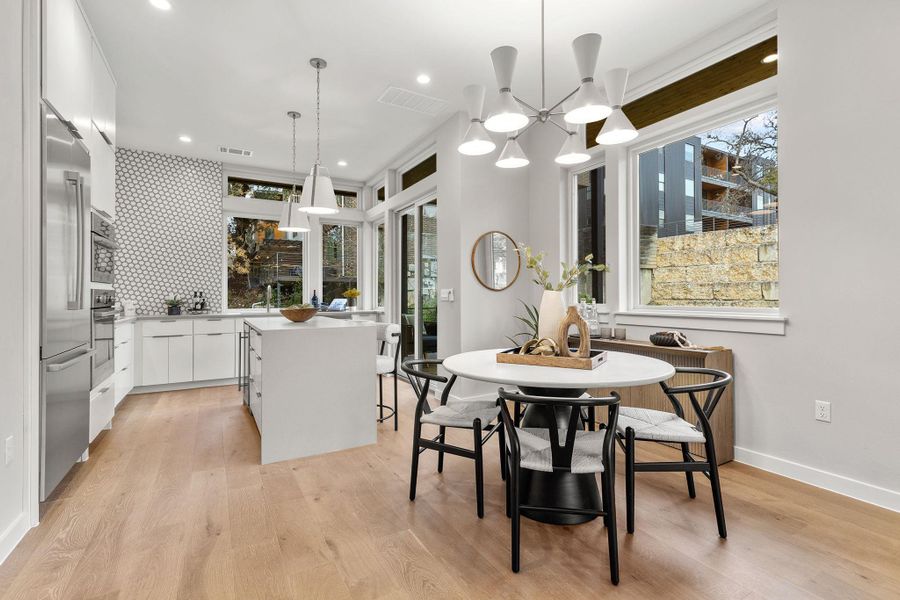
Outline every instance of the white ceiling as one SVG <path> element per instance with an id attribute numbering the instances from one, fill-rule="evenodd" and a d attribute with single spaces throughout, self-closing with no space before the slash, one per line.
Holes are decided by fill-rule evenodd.
<path id="1" fill-rule="evenodd" d="M 284 113 L 294 108 L 304 115 L 298 123 L 298 171 L 307 171 L 314 158 L 315 71 L 307 63 L 314 55 L 327 59 L 329 67 L 322 72 L 322 161 L 336 177 L 363 181 L 463 106 L 461 88 L 472 82 L 495 88 L 489 53 L 496 46 L 510 44 L 520 49 L 513 92 L 534 105 L 540 102 L 539 0 L 276 0 L 172 0 L 172 11 L 159 11 L 146 0 L 81 0 L 117 79 L 118 142 L 123 146 L 223 161 L 218 145 L 254 150 L 252 158 L 224 158 L 227 162 L 261 168 L 290 170 L 290 121 Z M 766 0 L 547 0 L 547 79 L 549 104 L 576 87 L 578 81 L 570 44 L 577 35 L 594 30 L 604 36 L 598 71 L 618 66 L 640 69 L 760 7 Z M 447 100 L 451 105 L 434 118 L 382 104 L 375 101 L 390 84 Z M 415 81 L 418 73 L 429 73 L 433 81 L 424 87 Z M 190 145 L 177 141 L 182 133 L 194 138 Z M 337 160 L 347 160 L 347 167 L 337 167 Z"/>

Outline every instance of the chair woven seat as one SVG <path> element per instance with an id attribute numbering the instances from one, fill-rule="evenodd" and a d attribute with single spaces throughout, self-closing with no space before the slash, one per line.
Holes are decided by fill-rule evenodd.
<path id="1" fill-rule="evenodd" d="M 624 435 L 629 426 L 635 431 L 635 439 L 668 442 L 705 443 L 705 437 L 701 431 L 675 414 L 664 411 L 632 407 L 621 407 L 617 427 L 617 433 Z"/>
<path id="2" fill-rule="evenodd" d="M 525 428 L 516 428 L 519 440 L 521 452 L 520 464 L 524 468 L 537 471 L 548 472 L 553 472 L 550 433 L 546 428 Z M 605 471 L 602 459 L 603 443 L 605 436 L 605 431 L 587 431 L 577 430 L 575 440 L 571 463 L 571 473 L 597 473 Z M 567 430 L 559 428 L 559 436 L 562 441 L 566 438 Z"/>
<path id="3" fill-rule="evenodd" d="M 500 410 L 495 401 L 461 401 L 457 400 L 435 408 L 429 413 L 421 415 L 421 423 L 448 427 L 465 428 L 472 429 L 474 419 L 480 419 L 483 428 L 485 427 L 498 416 Z"/>

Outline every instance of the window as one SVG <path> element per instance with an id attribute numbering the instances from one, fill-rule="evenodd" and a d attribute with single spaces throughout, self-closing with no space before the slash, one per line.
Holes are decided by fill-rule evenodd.
<path id="1" fill-rule="evenodd" d="M 575 175 L 576 257 L 579 261 L 588 255 L 593 255 L 594 264 L 605 263 L 606 232 L 605 227 L 605 197 L 604 193 L 605 167 L 601 166 L 585 172 Z M 579 301 L 595 301 L 605 304 L 604 273 L 588 272 L 579 279 L 576 289 Z"/>
<path id="2" fill-rule="evenodd" d="M 436 154 L 433 154 L 403 173 L 401 176 L 401 189 L 404 190 L 433 174 L 437 171 L 437 163 Z"/>
<path id="3" fill-rule="evenodd" d="M 357 197 L 357 193 L 355 192 L 340 191 L 336 190 L 335 193 L 338 207 L 343 208 L 358 208 Z"/>
<path id="4" fill-rule="evenodd" d="M 303 302 L 303 234 L 277 231 L 277 221 L 239 217 L 227 217 L 227 308 L 249 308 L 265 305 L 266 286 L 272 285 L 272 306 L 281 307 Z"/>
<path id="5" fill-rule="evenodd" d="M 640 154 L 638 159 L 639 183 L 639 241 L 640 304 L 653 306 L 673 306 L 778 308 L 778 196 L 777 111 L 772 109 Z"/>
<path id="6" fill-rule="evenodd" d="M 227 177 L 228 196 L 261 199 L 265 200 L 284 201 L 291 194 L 292 184 L 233 177 Z M 358 208 L 357 192 L 335 190 L 335 194 L 338 207 L 345 208 Z M 297 183 L 296 188 L 298 195 L 302 190 L 302 186 Z"/>
<path id="7" fill-rule="evenodd" d="M 385 223 L 379 223 L 376 228 L 376 307 L 384 307 L 385 285 Z"/>
<path id="8" fill-rule="evenodd" d="M 385 194 L 385 187 L 383 185 L 377 188 L 375 193 L 376 203 L 384 202 L 386 197 Z"/>
<path id="9" fill-rule="evenodd" d="M 358 227 L 353 225 L 323 224 L 322 229 L 322 281 L 323 288 L 321 296 L 322 301 L 327 303 L 336 298 L 341 298 L 343 293 L 349 289 L 358 287 Z"/>

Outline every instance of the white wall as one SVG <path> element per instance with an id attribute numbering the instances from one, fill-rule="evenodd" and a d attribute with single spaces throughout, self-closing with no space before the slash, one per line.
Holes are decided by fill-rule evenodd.
<path id="1" fill-rule="evenodd" d="M 737 459 L 900 511 L 900 392 L 897 387 L 897 310 L 900 287 L 896 264 L 900 247 L 894 228 L 900 221 L 900 198 L 893 167 L 900 132 L 895 111 L 900 104 L 900 73 L 895 64 L 900 52 L 900 3 L 891 0 L 851 3 L 835 0 L 783 0 L 778 11 L 779 62 L 778 95 L 780 138 L 780 292 L 782 311 L 788 320 L 785 336 L 693 330 L 687 332 L 695 343 L 728 345 L 735 353 L 736 401 L 735 415 Z M 552 192 L 559 187 L 559 171 L 551 163 L 559 144 L 558 136 L 534 137 L 525 142 L 530 159 L 531 243 L 553 256 L 565 242 L 554 223 L 561 223 L 562 194 L 552 201 Z M 616 276 L 621 274 L 618 248 L 623 238 L 616 233 L 617 210 L 614 205 L 608 221 L 608 256 Z M 813 420 L 815 399 L 832 402 L 832 424 Z M 618 150 L 607 159 L 607 197 L 618 194 L 615 172 Z M 670 326 L 662 322 L 658 327 L 627 326 L 629 337 L 646 339 L 653 331 Z M 610 301 L 614 312 L 623 305 L 614 280 Z"/>
<path id="2" fill-rule="evenodd" d="M 24 466 L 25 375 L 27 371 L 23 349 L 25 319 L 24 288 L 24 237 L 23 232 L 25 187 L 23 158 L 25 150 L 23 143 L 23 3 L 19 1 L 4 2 L 3 17 L 0 23 L 0 104 L 0 181 L 4 182 L 0 196 L 0 212 L 7 224 L 4 233 L 4 249 L 0 256 L 0 281 L 5 282 L 0 290 L 0 353 L 4 358 L 0 363 L 0 379 L 3 383 L 3 391 L 0 395 L 0 563 L 28 528 L 26 501 L 27 479 Z M 11 463 L 5 466 L 3 458 L 5 439 L 13 437 Z"/>

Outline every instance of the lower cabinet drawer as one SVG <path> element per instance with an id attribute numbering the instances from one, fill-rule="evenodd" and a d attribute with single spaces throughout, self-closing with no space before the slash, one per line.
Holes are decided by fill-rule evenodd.
<path id="1" fill-rule="evenodd" d="M 115 405 L 117 406 L 130 392 L 134 386 L 134 369 L 132 365 L 128 365 L 117 371 L 115 377 Z"/>
<path id="2" fill-rule="evenodd" d="M 258 430 L 261 434 L 262 410 L 262 394 L 257 381 L 251 380 L 249 389 L 250 391 L 250 400 L 249 407 L 252 414 Z"/>
<path id="3" fill-rule="evenodd" d="M 100 432 L 112 419 L 114 414 L 115 398 L 115 387 L 114 383 L 115 378 L 111 378 L 107 383 L 91 396 L 90 402 L 89 433 L 89 438 L 92 442 Z"/>

